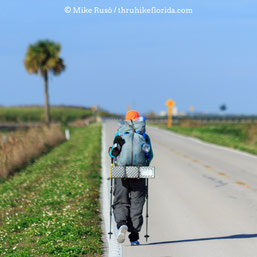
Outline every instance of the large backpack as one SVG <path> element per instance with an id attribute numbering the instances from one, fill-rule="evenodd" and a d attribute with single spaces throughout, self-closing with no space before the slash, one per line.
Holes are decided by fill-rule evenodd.
<path id="1" fill-rule="evenodd" d="M 145 134 L 145 121 L 141 121 L 137 120 L 138 121 L 124 121 L 118 130 L 119 137 L 120 135 L 124 141 L 120 154 L 117 157 L 116 161 L 119 166 L 143 166 L 147 165 L 146 153 L 143 151 L 142 146 L 146 143 Z"/>

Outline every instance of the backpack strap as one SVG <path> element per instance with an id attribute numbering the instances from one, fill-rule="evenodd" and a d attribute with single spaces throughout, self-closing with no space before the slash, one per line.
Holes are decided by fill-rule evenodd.
<path id="1" fill-rule="evenodd" d="M 140 131 L 136 131 L 136 133 L 142 135 L 145 139 L 146 137 L 145 131 L 142 132 L 144 133 L 140 133 Z"/>

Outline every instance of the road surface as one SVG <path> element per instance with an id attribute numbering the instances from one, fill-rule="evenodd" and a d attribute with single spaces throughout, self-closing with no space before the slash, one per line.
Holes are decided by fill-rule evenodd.
<path id="1" fill-rule="evenodd" d="M 140 234 L 141 246 L 131 247 L 127 239 L 122 246 L 122 256 L 129 257 L 257 257 L 257 157 L 249 154 L 205 143 L 196 139 L 186 137 L 153 127 L 147 127 L 147 132 L 151 138 L 154 154 L 154 159 L 151 165 L 156 167 L 156 178 L 150 181 L 149 192 L 149 227 L 150 237 L 147 244 L 144 239 L 145 227 Z M 117 122 L 106 121 L 103 125 L 106 146 L 110 146 L 118 126 Z"/>

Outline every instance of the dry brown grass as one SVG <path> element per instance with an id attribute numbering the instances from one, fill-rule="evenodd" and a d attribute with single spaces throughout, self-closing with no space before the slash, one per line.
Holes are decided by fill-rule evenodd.
<path id="1" fill-rule="evenodd" d="M 82 127 L 87 126 L 91 123 L 96 121 L 96 118 L 92 116 L 86 119 L 79 119 L 73 122 L 71 122 L 69 123 L 69 127 Z"/>
<path id="2" fill-rule="evenodd" d="M 53 126 L 49 128 L 46 127 L 42 128 L 33 128 L 26 131 L 22 131 L 12 132 L 5 134 L 0 134 L 0 177 L 6 177 L 13 174 L 17 169 L 28 163 L 33 159 L 39 156 L 44 152 L 48 150 L 52 147 L 64 141 L 65 137 L 60 127 L 56 126 Z"/>
<path id="3" fill-rule="evenodd" d="M 202 126 L 202 122 L 201 121 L 197 121 L 188 119 L 182 119 L 179 124 L 180 127 L 187 128 L 197 128 Z"/>

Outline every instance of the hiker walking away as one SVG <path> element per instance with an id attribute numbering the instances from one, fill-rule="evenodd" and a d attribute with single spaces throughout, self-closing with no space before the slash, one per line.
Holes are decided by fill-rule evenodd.
<path id="1" fill-rule="evenodd" d="M 139 235 L 143 222 L 143 218 L 142 213 L 146 195 L 146 183 L 145 179 L 139 178 L 127 178 L 125 179 L 115 179 L 114 190 L 114 196 L 113 211 L 118 230 L 118 235 L 117 240 L 120 244 L 124 242 L 127 231 L 130 232 L 129 239 L 132 245 L 139 245 Z M 148 166 L 153 158 L 153 153 L 149 136 L 145 132 L 145 118 L 139 115 L 137 111 L 132 110 L 127 112 L 125 120 L 118 129 L 114 139 L 113 145 L 110 151 L 110 156 L 115 159 L 115 165 L 122 166 Z"/>

